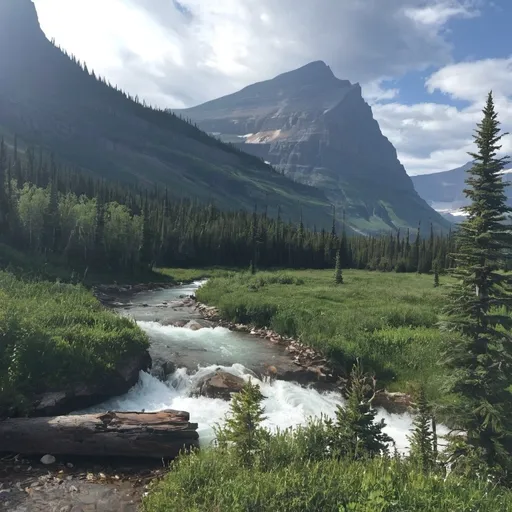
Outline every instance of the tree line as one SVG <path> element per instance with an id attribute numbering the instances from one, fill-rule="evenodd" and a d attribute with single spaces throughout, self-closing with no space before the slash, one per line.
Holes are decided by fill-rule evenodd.
<path id="1" fill-rule="evenodd" d="M 348 233 L 346 228 L 337 233 L 334 211 L 331 230 L 307 227 L 302 218 L 297 224 L 285 219 L 279 214 L 274 218 L 255 206 L 254 211 L 224 211 L 211 204 L 202 204 L 191 199 L 172 197 L 169 192 L 103 180 L 61 164 L 41 149 L 30 147 L 23 152 L 19 150 L 16 138 L 10 148 L 2 139 L 0 143 L 0 235 L 10 243 L 21 249 L 65 259 L 66 263 L 77 268 L 97 268 L 133 273 L 155 266 L 180 267 L 225 266 L 239 268 L 248 267 L 251 261 L 254 268 L 333 268 L 337 255 L 342 267 L 385 271 L 429 273 L 437 267 L 440 272 L 451 265 L 450 255 L 454 248 L 454 236 L 431 232 L 429 237 L 421 237 L 419 228 L 415 233 L 398 231 L 378 236 L 365 236 Z"/>

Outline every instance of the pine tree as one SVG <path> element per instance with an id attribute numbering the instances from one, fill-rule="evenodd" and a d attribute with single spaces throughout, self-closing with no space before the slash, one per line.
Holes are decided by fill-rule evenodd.
<path id="1" fill-rule="evenodd" d="M 452 377 L 446 385 L 447 391 L 460 397 L 452 411 L 452 422 L 466 435 L 452 440 L 452 458 L 462 466 L 467 464 L 461 454 L 480 459 L 503 476 L 510 478 L 512 469 L 512 395 L 508 389 L 512 380 L 512 320 L 507 313 L 512 305 L 512 279 L 510 275 L 500 273 L 497 268 L 505 253 L 512 249 L 512 231 L 504 222 L 510 210 L 506 204 L 505 185 L 501 173 L 508 159 L 497 157 L 501 135 L 491 92 L 483 112 L 484 116 L 474 137 L 478 152 L 470 154 L 474 160 L 474 165 L 468 172 L 466 195 L 471 202 L 465 209 L 467 217 L 456 232 L 457 251 L 454 257 L 456 268 L 452 272 L 458 283 L 453 289 L 445 313 L 444 329 L 454 336 L 448 336 L 444 362 Z"/>
<path id="2" fill-rule="evenodd" d="M 247 466 L 251 465 L 255 454 L 265 438 L 266 431 L 261 425 L 266 418 L 264 416 L 264 411 L 261 403 L 263 399 L 259 386 L 254 384 L 249 380 L 243 387 L 241 391 L 233 396 L 230 407 L 230 412 L 223 427 L 216 429 L 217 443 L 222 447 L 227 447 L 229 443 L 233 443 L 237 454 L 241 462 Z"/>
<path id="3" fill-rule="evenodd" d="M 258 223 L 257 210 L 257 206 L 255 205 L 253 213 L 251 229 L 251 242 L 252 258 L 250 262 L 250 268 L 251 274 L 256 274 L 257 254 L 257 237 Z"/>
<path id="4" fill-rule="evenodd" d="M 435 463 L 434 454 L 438 451 L 434 449 L 434 439 L 431 424 L 432 417 L 426 397 L 424 388 L 422 387 L 419 392 L 417 402 L 417 413 L 414 422 L 414 427 L 412 435 L 410 438 L 410 457 L 414 460 L 418 462 L 424 472 L 427 472 L 432 469 Z"/>
<path id="5" fill-rule="evenodd" d="M 105 263 L 105 208 L 101 197 L 96 198 L 95 226 L 94 233 L 93 261 L 96 268 L 101 268 Z"/>
<path id="6" fill-rule="evenodd" d="M 333 451 L 341 456 L 346 456 L 354 459 L 377 456 L 388 453 L 388 444 L 393 443 L 392 439 L 382 431 L 385 426 L 384 420 L 375 422 L 376 410 L 371 406 L 375 391 L 370 382 L 368 376 L 364 375 L 361 365 L 358 361 L 354 366 L 351 373 L 347 401 L 345 407 L 338 406 L 335 423 L 327 422 L 328 429 L 332 432 Z M 367 396 L 373 392 L 373 396 Z"/>
<path id="7" fill-rule="evenodd" d="M 440 284 L 439 273 L 439 265 L 437 261 L 436 260 L 433 264 L 434 276 L 434 287 L 438 288 Z"/>
<path id="8" fill-rule="evenodd" d="M 150 214 L 148 198 L 146 193 L 143 208 L 143 235 L 142 244 L 140 250 L 140 261 L 142 265 L 146 270 L 152 268 L 153 254 L 153 243 L 154 241 L 153 232 L 150 220 Z"/>
<path id="9" fill-rule="evenodd" d="M 336 255 L 335 271 L 335 275 L 334 277 L 336 286 L 343 283 L 343 278 L 341 264 L 341 258 L 340 251 L 338 251 Z"/>
<path id="10" fill-rule="evenodd" d="M 3 137 L 0 141 L 0 235 L 6 233 L 8 230 L 8 203 L 6 187 L 7 156 L 6 152 L 5 143 Z"/>
<path id="11" fill-rule="evenodd" d="M 60 229 L 59 209 L 57 183 L 57 168 L 52 156 L 52 160 L 51 169 L 52 175 L 49 187 L 49 198 L 48 205 L 44 214 L 43 233 L 45 249 L 55 253 L 59 240 Z"/>

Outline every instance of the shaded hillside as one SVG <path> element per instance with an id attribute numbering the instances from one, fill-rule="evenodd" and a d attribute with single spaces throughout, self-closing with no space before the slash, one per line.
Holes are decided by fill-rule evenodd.
<path id="1" fill-rule="evenodd" d="M 0 5 L 0 92 L 0 133 L 10 139 L 15 132 L 26 144 L 37 144 L 55 152 L 59 159 L 98 174 L 110 180 L 135 183 L 145 186 L 168 187 L 170 195 L 192 197 L 205 201 L 214 201 L 218 206 L 233 209 L 269 206 L 269 213 L 274 214 L 280 205 L 283 217 L 298 220 L 301 208 L 307 222 L 325 226 L 330 225 L 330 211 L 324 194 L 315 189 L 294 183 L 274 171 L 260 160 L 221 143 L 173 115 L 143 106 L 100 80 L 50 43 L 40 29 L 35 8 L 30 0 L 1 0 Z"/>
<path id="2" fill-rule="evenodd" d="M 362 97 L 360 85 L 336 78 L 328 66 L 322 62 L 313 62 L 299 69 L 280 75 L 276 78 L 249 86 L 236 93 L 180 112 L 197 123 L 199 127 L 223 140 L 234 143 L 243 150 L 262 158 L 296 180 L 323 190 L 329 199 L 339 207 L 338 211 L 346 210 L 349 224 L 362 231 L 376 231 L 404 227 L 416 227 L 419 221 L 427 228 L 432 221 L 437 229 L 446 228 L 449 223 L 434 211 L 419 197 L 398 158 L 394 147 L 382 134 L 369 106 Z"/>

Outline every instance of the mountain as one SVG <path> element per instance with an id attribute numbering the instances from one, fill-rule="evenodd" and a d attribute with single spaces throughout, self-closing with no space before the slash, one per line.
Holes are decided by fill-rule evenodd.
<path id="1" fill-rule="evenodd" d="M 467 171 L 472 167 L 473 163 L 469 162 L 458 168 L 447 171 L 429 174 L 414 176 L 412 178 L 414 186 L 419 195 L 424 199 L 437 211 L 442 214 L 450 214 L 453 216 L 460 216 L 461 208 L 468 204 L 464 191 L 467 186 L 464 181 L 467 179 Z M 504 171 L 503 177 L 507 181 L 512 182 L 512 169 Z M 508 205 L 512 207 L 512 192 L 509 187 L 508 194 Z"/>
<path id="2" fill-rule="evenodd" d="M 437 229 L 445 228 L 450 224 L 433 210 L 415 191 L 412 182 L 397 157 L 395 148 L 381 132 L 369 106 L 363 99 L 360 86 L 337 78 L 324 62 L 318 61 L 268 80 L 251 85 L 233 94 L 187 109 L 175 111 L 196 123 L 202 129 L 215 136 L 265 160 L 296 181 L 317 187 L 336 205 L 339 212 L 346 210 L 348 223 L 357 230 L 372 232 L 403 227 L 417 228 L 419 221 L 427 228 L 432 221 Z"/>
<path id="3" fill-rule="evenodd" d="M 61 162 L 75 166 L 87 173 L 113 180 L 148 187 L 168 188 L 170 194 L 176 197 L 194 197 L 232 210 L 268 207 L 269 214 L 275 214 L 280 206 L 283 218 L 298 221 L 302 211 L 305 222 L 323 227 L 331 225 L 331 208 L 324 194 L 317 189 L 293 182 L 275 171 L 261 160 L 223 143 L 167 112 L 146 107 L 105 82 L 47 40 L 39 25 L 36 9 L 31 0 L 0 0 L 0 132 L 10 144 L 16 133 L 21 146 L 38 145 L 54 153 Z"/>

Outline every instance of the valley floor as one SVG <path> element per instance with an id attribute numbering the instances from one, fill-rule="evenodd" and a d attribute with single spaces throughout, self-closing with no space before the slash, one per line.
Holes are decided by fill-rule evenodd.
<path id="1" fill-rule="evenodd" d="M 247 273 L 236 273 L 212 279 L 198 291 L 197 296 L 200 301 L 217 307 L 222 317 L 229 321 L 270 328 L 280 334 L 295 338 L 323 352 L 345 371 L 349 371 L 356 359 L 360 357 L 366 371 L 375 373 L 380 387 L 385 386 L 391 391 L 414 392 L 420 384 L 425 385 L 430 399 L 439 399 L 439 385 L 443 376 L 438 361 L 443 339 L 437 324 L 449 283 L 449 278 L 441 276 L 441 286 L 435 289 L 433 275 L 387 273 L 351 270 L 343 271 L 344 284 L 334 285 L 334 272 L 329 270 L 260 272 L 255 275 Z"/>
<path id="2" fill-rule="evenodd" d="M 279 333 L 296 338 L 328 355 L 343 370 L 349 370 L 356 358 L 362 360 L 365 370 L 375 374 L 381 387 L 414 393 L 423 383 L 431 400 L 440 401 L 444 399 L 439 390 L 443 376 L 437 361 L 444 341 L 437 325 L 450 280 L 441 275 L 441 286 L 435 289 L 433 276 L 348 270 L 343 272 L 344 284 L 334 285 L 334 271 L 279 271 L 251 273 L 217 269 L 159 269 L 163 281 L 176 282 L 210 278 L 197 293 L 198 300 L 216 307 L 225 320 L 269 328 Z M 181 457 L 163 479 L 155 479 L 142 503 L 143 511 L 155 512 L 177 509 L 194 512 L 232 510 L 277 511 L 328 510 L 375 511 L 428 511 L 477 510 L 493 512 L 512 509 L 512 497 L 509 491 L 490 487 L 484 481 L 424 473 L 411 462 L 384 458 L 371 463 L 335 459 L 324 455 L 322 445 L 322 430 L 313 429 L 271 436 L 252 469 L 242 468 L 231 452 L 208 448 L 197 454 Z M 27 349 L 38 351 L 44 349 L 34 339 L 46 345 L 45 353 L 52 365 L 64 355 L 70 358 L 66 369 L 76 371 L 85 360 L 92 362 L 95 372 L 102 372 L 97 357 L 108 355 L 111 365 L 124 349 L 145 348 L 148 340 L 135 325 L 104 310 L 84 287 L 47 282 L 29 282 L 4 272 L 0 274 L 0 297 L 4 298 L 0 312 L 0 326 L 12 341 L 24 333 Z M 0 511 L 7 501 L 23 510 L 51 510 L 50 505 L 59 504 L 58 510 L 89 510 L 106 511 L 112 502 L 120 510 L 134 510 L 145 491 L 144 486 L 155 473 L 148 469 L 130 469 L 124 483 L 120 469 L 88 469 L 78 462 L 75 469 L 64 466 L 52 468 L 48 477 L 39 461 L 20 463 L 9 460 L 0 463 L 0 471 L 7 469 L 0 478 Z M 26 353 L 17 358 L 12 350 L 6 350 L 0 359 L 10 380 L 3 383 L 4 397 L 23 380 L 27 396 L 35 386 L 58 384 L 29 364 L 35 360 Z M 53 376 L 67 383 L 70 373 L 56 371 Z M 123 348 L 117 344 L 122 338 L 128 345 Z M 107 508 L 97 506 L 100 500 Z"/>

